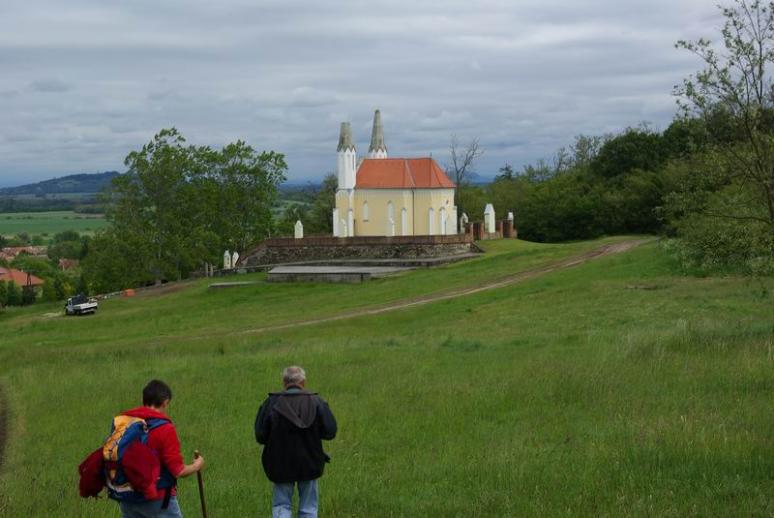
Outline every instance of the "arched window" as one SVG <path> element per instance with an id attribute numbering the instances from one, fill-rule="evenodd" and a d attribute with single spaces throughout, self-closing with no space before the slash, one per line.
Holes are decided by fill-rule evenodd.
<path id="1" fill-rule="evenodd" d="M 363 221 L 367 222 L 369 219 L 369 211 L 368 202 L 364 200 L 362 212 L 362 217 Z"/>
<path id="2" fill-rule="evenodd" d="M 435 233 L 435 221 L 434 210 L 431 206 L 428 211 L 428 235 L 434 235 Z"/>
<path id="3" fill-rule="evenodd" d="M 408 235 L 407 209 L 404 207 L 401 211 L 401 235 L 405 236 Z"/>
<path id="4" fill-rule="evenodd" d="M 447 235 L 447 220 L 446 209 L 442 206 L 439 211 L 439 223 L 440 223 L 439 227 L 441 235 Z"/>

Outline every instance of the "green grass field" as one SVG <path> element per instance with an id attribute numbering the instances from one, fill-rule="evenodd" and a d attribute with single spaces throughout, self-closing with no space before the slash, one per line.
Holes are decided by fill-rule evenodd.
<path id="1" fill-rule="evenodd" d="M 9 418 L 4 462 L 0 468 L 0 516 L 118 516 L 114 502 L 81 500 L 77 494 L 77 463 L 103 440 L 113 414 L 138 403 L 140 388 L 154 376 L 168 381 L 176 394 L 171 409 L 188 461 L 193 448 L 201 449 L 208 463 L 204 473 L 210 516 L 270 515 L 270 486 L 260 468 L 260 451 L 251 434 L 255 412 L 268 391 L 278 389 L 281 368 L 294 362 L 307 368 L 309 386 L 327 398 L 339 422 L 339 436 L 326 447 L 332 458 L 321 483 L 321 515 L 338 517 L 431 516 L 766 516 L 774 514 L 774 297 L 774 280 L 683 277 L 655 242 L 498 289 L 384 313 L 274 330 L 261 330 L 487 283 L 621 240 L 613 239 L 564 245 L 540 245 L 517 241 L 486 242 L 487 255 L 468 262 L 355 285 L 266 284 L 210 292 L 206 278 L 165 293 L 104 301 L 96 317 L 64 318 L 58 305 L 14 308 L 0 315 L 0 382 Z M 180 502 L 187 517 L 199 515 L 195 480 L 180 481 Z"/>
<path id="2" fill-rule="evenodd" d="M 90 234 L 108 224 L 102 215 L 90 214 L 81 214 L 70 211 L 55 211 L 53 212 L 36 212 L 0 213 L 0 235 L 10 237 L 25 232 L 32 236 L 45 234 L 49 236 L 68 230 L 78 231 L 79 233 Z"/>

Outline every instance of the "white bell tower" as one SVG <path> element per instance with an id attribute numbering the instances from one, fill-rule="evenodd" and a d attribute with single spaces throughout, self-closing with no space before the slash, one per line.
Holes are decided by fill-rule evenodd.
<path id="1" fill-rule="evenodd" d="M 352 138 L 351 126 L 349 122 L 342 122 L 337 150 L 337 168 L 338 190 L 349 190 L 354 189 L 356 181 L 356 168 L 357 156 L 356 149 L 353 143 Z"/>

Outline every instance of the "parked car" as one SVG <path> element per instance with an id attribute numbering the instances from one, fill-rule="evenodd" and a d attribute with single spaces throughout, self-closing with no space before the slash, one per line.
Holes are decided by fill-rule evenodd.
<path id="1" fill-rule="evenodd" d="M 98 303 L 96 299 L 87 297 L 81 294 L 68 298 L 65 307 L 65 315 L 78 315 L 95 313 L 98 308 Z"/>

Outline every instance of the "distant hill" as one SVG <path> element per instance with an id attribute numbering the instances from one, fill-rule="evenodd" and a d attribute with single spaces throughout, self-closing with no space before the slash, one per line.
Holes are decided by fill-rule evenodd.
<path id="1" fill-rule="evenodd" d="M 55 194 L 82 193 L 88 194 L 91 193 L 97 193 L 110 184 L 111 180 L 121 173 L 114 171 L 90 174 L 76 174 L 47 180 L 36 183 L 14 187 L 0 188 L 0 195 L 9 196 Z"/>

